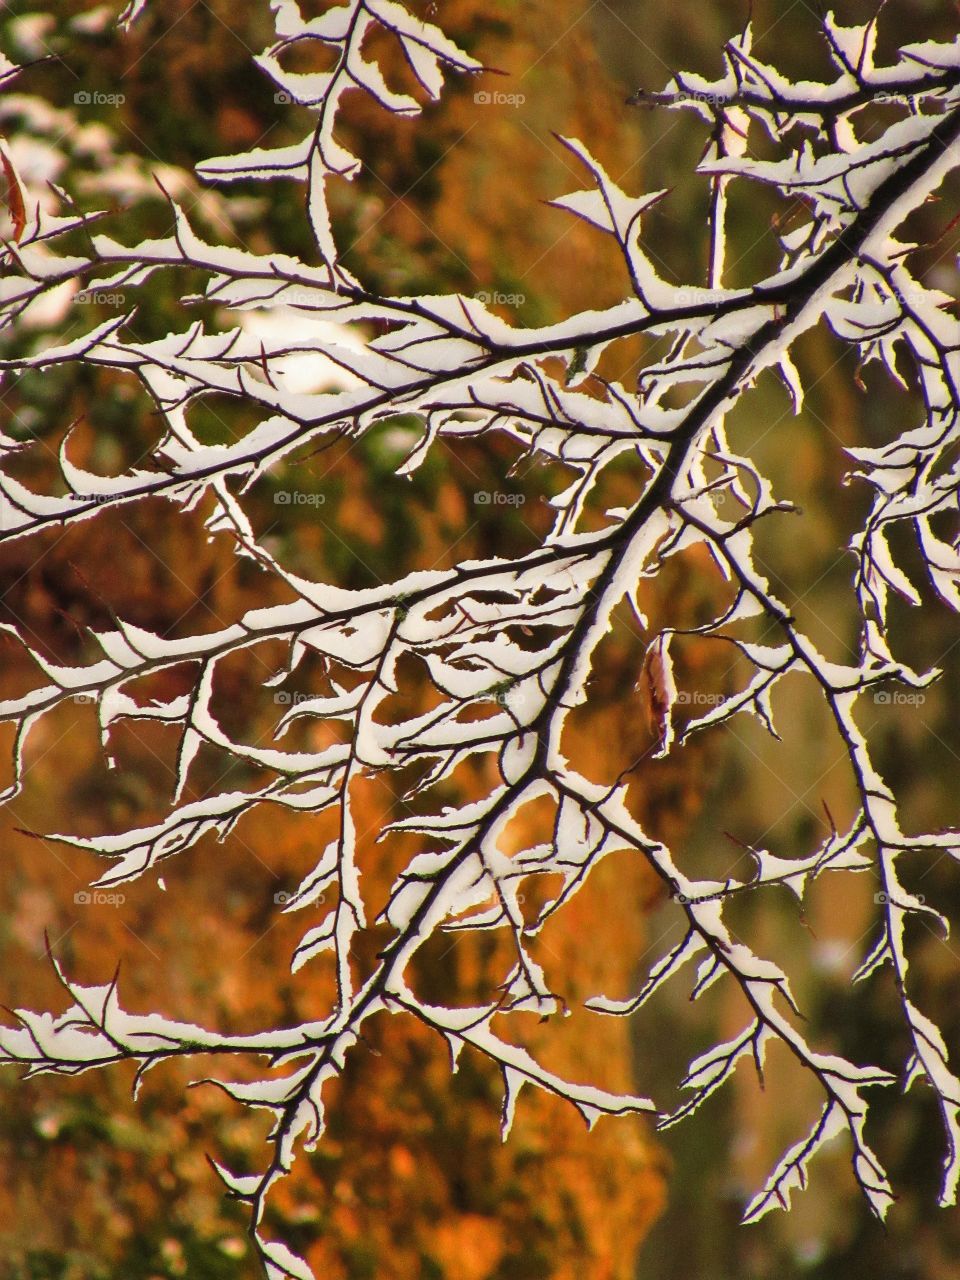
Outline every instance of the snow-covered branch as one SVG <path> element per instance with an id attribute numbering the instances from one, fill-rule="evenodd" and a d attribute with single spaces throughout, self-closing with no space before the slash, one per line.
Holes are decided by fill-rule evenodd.
<path id="1" fill-rule="evenodd" d="M 259 1233 L 267 1191 L 323 1133 L 323 1094 L 373 1016 L 402 1012 L 442 1035 L 456 1057 L 468 1045 L 503 1073 L 505 1132 L 523 1084 L 565 1097 L 588 1118 L 659 1109 L 652 1101 L 561 1079 L 502 1033 L 511 1012 L 563 1015 L 568 1004 L 535 954 L 538 933 L 609 853 L 627 851 L 648 864 L 685 915 L 685 937 L 654 963 L 633 999 L 589 1001 L 598 1015 L 631 1015 L 696 958 L 694 998 L 722 980 L 740 991 L 747 1019 L 741 1031 L 688 1064 L 682 1103 L 659 1114 L 662 1126 L 687 1118 L 749 1058 L 761 1072 L 767 1047 L 780 1043 L 818 1084 L 823 1108 L 810 1133 L 789 1148 L 746 1211 L 751 1220 L 788 1199 L 820 1147 L 843 1133 L 869 1206 L 882 1217 L 894 1193 L 865 1132 L 869 1089 L 896 1083 L 889 1071 L 821 1051 L 806 1038 L 785 971 L 733 936 L 723 913 L 736 896 L 784 884 L 802 901 L 813 880 L 834 871 L 875 872 L 883 893 L 876 941 L 858 976 L 892 966 L 912 1047 L 904 1080 L 925 1079 L 938 1098 L 946 1140 L 942 1203 L 954 1203 L 960 1169 L 960 1088 L 941 1033 L 908 994 L 904 919 L 920 912 L 945 931 L 945 917 L 906 890 L 897 875 L 903 854 L 960 857 L 958 833 L 907 833 L 856 716 L 859 699 L 891 679 L 920 689 L 937 677 L 892 652 L 886 623 L 890 591 L 917 605 L 918 592 L 893 556 L 891 530 L 911 530 L 939 597 L 960 609 L 960 551 L 936 516 L 957 510 L 960 337 L 948 297 L 910 273 L 902 226 L 960 163 L 960 44 L 907 46 L 891 66 L 874 65 L 874 27 L 823 26 L 838 73 L 830 84 L 794 83 L 752 52 L 749 31 L 729 44 L 720 80 L 680 74 L 662 92 L 637 95 L 643 106 L 692 110 L 712 127 L 699 171 L 712 188 L 710 287 L 666 282 L 643 247 L 644 214 L 665 194 L 623 192 L 580 139 L 561 140 L 583 168 L 585 187 L 554 202 L 615 240 L 629 275 L 631 297 L 538 329 L 514 327 L 473 297 L 379 297 L 341 267 L 327 207 L 328 186 L 358 169 L 336 134 L 339 103 L 347 91 L 369 94 L 387 111 L 409 115 L 440 94 L 445 72 L 472 73 L 480 64 L 395 0 L 352 0 L 307 21 L 288 0 L 273 4 L 278 40 L 258 61 L 283 92 L 316 114 L 316 126 L 300 144 L 210 160 L 199 169 L 207 180 L 302 178 L 320 264 L 207 242 L 172 196 L 173 234 L 128 246 L 109 232 L 117 218 L 31 204 L 3 251 L 0 322 L 14 327 L 51 291 L 134 288 L 160 273 L 201 272 L 207 286 L 182 304 L 215 304 L 228 319 L 141 342 L 132 311 L 81 333 L 36 337 L 0 361 L 7 375 L 64 364 L 103 366 L 140 380 L 163 426 L 150 452 L 123 474 L 99 475 L 72 462 L 68 432 L 59 453 L 60 492 L 38 492 L 0 470 L 0 540 L 26 539 L 151 497 L 207 512 L 206 525 L 274 578 L 289 598 L 207 634 L 168 640 L 124 621 L 91 637 L 102 655 L 83 665 L 56 665 L 17 627 L 6 626 L 44 674 L 40 684 L 0 706 L 17 731 L 11 797 L 29 764 L 29 730 L 71 697 L 96 701 L 105 747 L 117 723 L 151 718 L 178 731 L 177 780 L 168 815 L 151 826 L 98 837 L 56 837 L 110 861 L 99 885 L 134 879 L 266 803 L 332 819 L 336 831 L 286 908 L 315 914 L 293 957 L 293 969 L 332 955 L 337 998 L 323 1022 L 237 1037 L 119 1008 L 116 984 L 84 988 L 61 977 L 73 1003 L 60 1017 L 18 1011 L 19 1026 L 0 1030 L 1 1058 L 40 1071 L 74 1072 L 132 1059 L 143 1069 L 173 1054 L 262 1055 L 271 1069 L 262 1081 L 222 1086 L 240 1103 L 273 1112 L 272 1160 L 256 1177 L 219 1170 L 231 1193 L 246 1203 L 269 1276 L 308 1277 L 305 1263 Z M 773 696 L 786 675 L 809 680 L 828 708 L 860 801 L 857 816 L 800 859 L 752 849 L 756 874 L 748 881 L 690 879 L 680 851 L 648 836 L 629 810 L 627 780 L 588 781 L 570 759 L 567 729 L 624 599 L 645 632 L 647 680 L 663 754 L 746 711 L 775 733 Z M 320 439 L 357 438 L 402 412 L 421 424 L 400 474 L 411 474 L 439 443 L 506 434 L 529 462 L 563 464 L 567 488 L 548 494 L 554 521 L 539 545 L 519 557 L 465 561 L 360 591 L 296 575 L 254 533 L 249 498 L 291 452 Z M 753 459 L 731 448 L 725 420 L 768 370 L 783 378 L 798 411 L 805 391 L 790 352 L 801 335 L 824 323 L 864 361 L 909 362 L 921 387 L 926 417 L 875 448 L 847 448 L 873 506 L 851 545 L 861 631 L 858 661 L 830 662 L 775 592 L 753 556 L 754 526 L 788 509 Z M 692 546 L 706 549 L 726 583 L 725 603 L 695 634 L 736 650 L 751 673 L 741 688 L 680 729 L 671 647 L 681 627 L 650 628 L 639 587 Z M 410 963 L 438 930 L 496 930 L 510 939 L 510 965 L 497 992 L 476 1008 L 436 1008 L 415 994 Z M 220 724 L 214 710 L 220 668 L 233 654 L 287 648 L 266 685 L 275 689 L 310 656 L 324 669 L 323 685 L 250 740 Z M 421 847 L 398 876 L 380 917 L 369 922 L 358 842 L 357 778 L 402 774 L 409 812 L 384 830 L 416 834 Z M 728 186 L 734 182 L 767 184 L 802 213 L 781 236 L 778 269 L 743 289 L 723 285 Z M 195 406 L 224 395 L 243 405 L 257 423 L 230 445 L 205 445 L 190 424 Z M 281 308 L 338 326 L 338 341 L 254 336 L 243 313 Z M 187 799 L 202 745 L 245 764 L 251 786 Z M 600 376 L 606 351 L 636 335 L 668 339 L 631 387 Z M 364 44 L 377 28 L 397 41 L 419 86 L 418 97 L 392 89 Z M 444 805 L 445 785 L 473 758 L 495 762 L 496 785 L 471 803 Z M 550 839 L 509 853 L 505 837 L 533 799 L 553 808 Z M 324 357 L 341 388 L 307 391 L 289 385 L 285 362 L 308 353 Z M 138 695 L 138 681 L 175 668 L 189 672 L 191 692 L 162 702 Z M 359 932 L 386 925 L 390 933 L 370 974 L 358 973 L 352 950 Z M 331 52 L 329 71 L 286 71 L 286 52 L 314 40 Z M 603 510 L 602 480 L 615 465 L 632 477 L 632 501 Z M 525 916 L 519 894 L 530 878 L 547 877 L 553 896 Z M 334 730 L 319 746 L 285 747 L 284 737 L 321 720 Z M 863 113 L 893 103 L 895 116 L 861 137 Z M 430 695 L 398 702 L 417 669 Z M 10 456 L 31 446 L 4 434 L 0 448 Z"/>

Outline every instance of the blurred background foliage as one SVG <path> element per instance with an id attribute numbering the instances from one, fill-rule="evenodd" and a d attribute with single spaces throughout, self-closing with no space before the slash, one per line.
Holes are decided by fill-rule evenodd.
<path id="1" fill-rule="evenodd" d="M 732 1280 L 744 1277 L 960 1277 L 958 1216 L 934 1210 L 937 1131 L 921 1093 L 911 1097 L 877 1139 L 903 1192 L 887 1233 L 867 1218 L 839 1148 L 789 1214 L 738 1227 L 744 1196 L 815 1105 L 809 1086 L 774 1059 L 765 1094 L 745 1071 L 691 1123 L 659 1142 L 639 1120 L 603 1121 L 592 1136 L 562 1105 L 524 1095 L 510 1143 L 498 1141 L 499 1081 L 468 1055 L 451 1078 L 443 1046 L 395 1017 L 355 1052 L 330 1106 L 330 1133 L 273 1200 L 274 1225 L 330 1280 Z M 537 324 L 625 296 L 624 268 L 604 239 L 543 202 L 584 182 L 553 133 L 579 136 L 627 189 L 673 188 L 648 222 L 644 241 L 668 277 L 698 285 L 705 272 L 705 187 L 692 176 L 704 131 L 681 114 L 646 115 L 623 106 L 629 91 L 659 87 L 676 68 L 715 72 L 722 43 L 747 17 L 734 0 L 653 5 L 644 0 L 421 0 L 413 4 L 501 74 L 453 84 L 420 121 L 396 121 L 365 101 L 349 102 L 345 126 L 365 164 L 362 177 L 336 191 L 337 232 L 348 266 L 375 290 L 495 293 L 518 324 Z M 123 907 L 75 902 L 100 865 L 26 831 L 97 832 L 156 818 L 168 797 L 175 744 L 156 726 L 120 733 L 115 774 L 105 768 L 91 708 L 80 704 L 36 730 L 28 791 L 0 815 L 0 965 L 10 1006 L 61 1007 L 64 998 L 44 957 L 44 933 L 72 976 L 103 982 L 120 960 L 124 1004 L 235 1030 L 319 1016 L 330 1000 L 330 975 L 320 962 L 288 974 L 303 916 L 277 918 L 275 895 L 293 890 L 312 861 L 323 823 L 267 812 L 250 816 L 222 846 L 205 843 L 155 881 L 125 885 Z M 152 172 L 180 199 L 207 238 L 313 257 L 298 186 L 202 188 L 188 170 L 209 154 L 294 140 L 309 114 L 281 100 L 250 60 L 272 37 L 265 4 L 155 0 L 125 39 L 114 34 L 109 6 L 60 0 L 43 10 L 15 3 L 0 13 L 1 44 L 17 62 L 53 54 L 18 80 L 0 103 L 0 127 L 31 184 L 55 178 L 86 208 L 118 207 L 123 239 L 166 231 L 170 215 Z M 151 1073 L 136 1105 L 123 1074 L 26 1082 L 0 1077 L 0 1275 L 11 1280 L 242 1280 L 255 1274 L 240 1217 L 205 1162 L 206 1151 L 241 1171 L 258 1168 L 266 1128 L 211 1086 L 185 1088 L 214 1064 Z M 542 532 L 556 476 L 522 473 L 505 482 L 526 501 L 509 508 L 476 505 L 475 493 L 500 487 L 516 455 L 502 439 L 437 452 L 411 482 L 395 478 L 406 425 L 397 420 L 362 441 L 297 458 L 252 493 L 253 525 L 295 571 L 359 587 L 419 567 L 526 549 Z M 122 617 L 168 636 L 218 628 L 249 607 L 285 599 L 283 588 L 234 555 L 225 535 L 206 541 L 201 518 L 152 501 L 0 551 L 0 620 L 18 623 L 54 658 L 93 654 L 86 632 Z M 809 611 L 824 649 L 841 656 L 856 642 L 844 547 L 865 495 L 841 486 L 845 444 L 870 443 L 916 406 L 874 372 L 858 392 L 855 365 L 823 331 L 807 336 L 798 357 L 811 393 L 798 419 L 774 380 L 761 382 L 736 415 L 733 433 L 804 512 L 802 537 L 787 516 L 768 523 L 761 559 L 792 608 Z M 654 834 L 688 848 L 691 868 L 745 874 L 744 842 L 799 853 L 850 810 L 849 786 L 817 700 L 799 682 L 779 704 L 782 746 L 745 728 L 635 769 L 631 801 Z M 895 1067 L 901 1051 L 893 990 L 880 978 L 851 1001 L 848 981 L 870 925 L 872 885 L 851 878 L 822 885 L 802 923 L 775 891 L 736 923 L 789 969 L 823 1046 Z M 677 914 L 631 858 L 610 859 L 544 935 L 544 963 L 573 1005 L 593 990 L 624 996 L 678 928 Z M 105 472 L 134 462 L 160 429 L 136 384 L 109 372 L 61 367 L 6 386 L 3 405 L 33 447 L 15 465 L 28 484 L 57 485 L 55 450 L 72 422 L 71 457 Z M 735 999 L 718 989 L 693 1009 L 679 989 L 636 1025 L 575 1013 L 561 1029 L 525 1027 L 526 1040 L 553 1064 L 612 1087 L 635 1083 L 667 1107 L 686 1060 L 741 1019 Z M 949 620 L 927 592 L 921 620 L 903 615 L 903 635 L 948 673 L 914 717 L 877 706 L 889 780 L 906 788 L 920 823 L 947 823 L 960 716 Z M 591 702 L 572 729 L 583 769 L 608 777 L 650 751 L 654 735 L 635 687 L 646 638 L 626 618 L 605 643 Z M 794 74 L 823 75 L 827 61 L 805 2 L 755 0 L 756 39 Z M 145 340 L 187 326 L 177 298 L 199 282 L 160 276 L 125 300 L 74 304 L 59 329 L 82 328 L 136 302 L 130 332 Z M 500 945 L 464 940 L 424 955 L 416 979 L 439 998 L 467 1003 L 499 973 Z M 697 621 L 722 587 L 703 558 L 687 554 L 647 589 L 651 620 Z M 219 715 L 259 733 L 278 711 L 262 682 L 282 658 L 279 648 L 238 659 L 217 691 Z M 413 847 L 408 837 L 373 843 L 400 790 L 370 783 L 362 856 L 374 908 Z M 934 937 L 916 940 L 921 999 L 959 1043 L 957 955 Z M 736 205 L 730 280 L 741 284 L 772 264 L 771 200 Z M 940 0 L 891 0 L 883 28 L 885 44 L 953 34 L 957 15 Z M 679 648 L 681 686 L 707 694 L 737 687 L 727 655 L 691 643 Z M 203 439 L 231 439 L 254 424 L 244 406 L 206 402 L 190 420 Z M 956 233 L 949 230 L 923 262 L 940 287 L 956 293 Z M 14 643 L 0 636 L 0 689 L 20 689 L 37 678 Z M 639 342 L 621 343 L 607 372 L 630 380 L 646 352 Z M 937 235 L 957 211 L 954 189 L 924 215 L 923 234 Z M 224 780 L 230 761 L 201 757 L 196 788 Z M 638 478 L 626 470 L 608 481 L 629 502 Z M 481 769 L 457 780 L 461 797 L 488 782 Z M 278 505 L 277 494 L 295 484 L 312 503 Z M 872 7 L 850 0 L 838 17 L 865 21 Z M 943 867 L 928 879 L 949 896 Z M 227 321 L 201 305 L 197 318 Z"/>

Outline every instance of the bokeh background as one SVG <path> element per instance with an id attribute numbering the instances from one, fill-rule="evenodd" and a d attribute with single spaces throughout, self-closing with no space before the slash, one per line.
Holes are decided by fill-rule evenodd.
<path id="1" fill-rule="evenodd" d="M 940 1135 L 923 1095 L 877 1101 L 876 1141 L 902 1194 L 885 1231 L 868 1217 L 840 1147 L 815 1165 L 815 1180 L 792 1210 L 745 1229 L 737 1221 L 751 1189 L 812 1114 L 817 1099 L 774 1053 L 765 1093 L 745 1071 L 691 1123 L 658 1139 L 641 1120 L 603 1121 L 592 1136 L 562 1105 L 524 1095 L 510 1143 L 498 1139 L 499 1080 L 468 1056 L 452 1079 L 442 1046 L 395 1018 L 354 1059 L 332 1102 L 330 1134 L 273 1201 L 273 1225 L 330 1280 L 739 1280 L 751 1277 L 943 1279 L 960 1275 L 958 1213 L 935 1210 Z M 674 69 L 717 72 L 721 46 L 747 19 L 742 3 L 632 0 L 426 0 L 414 5 L 500 74 L 457 84 L 418 122 L 397 121 L 358 99 L 345 118 L 365 173 L 336 192 L 337 233 L 349 267 L 378 290 L 490 293 L 518 324 L 538 324 L 624 297 L 624 270 L 605 240 L 544 202 L 584 181 L 554 134 L 579 136 L 628 190 L 671 188 L 646 237 L 669 279 L 703 282 L 705 186 L 692 176 L 704 131 L 680 113 L 648 114 L 624 105 L 630 91 L 660 86 Z M 90 706 L 74 705 L 36 731 L 26 793 L 0 813 L 0 996 L 9 1006 L 61 1007 L 65 999 L 45 958 L 44 933 L 71 975 L 104 982 L 120 960 L 124 1004 L 235 1030 L 317 1015 L 330 994 L 309 970 L 288 975 L 300 919 L 277 919 L 273 896 L 298 884 L 318 839 L 309 819 L 256 814 L 222 845 L 206 844 L 165 871 L 165 885 L 132 883 L 121 908 L 75 902 L 100 865 L 33 832 L 95 833 L 156 817 L 170 792 L 170 741 L 146 731 L 120 735 L 121 771 L 106 770 Z M 88 208 L 121 208 L 125 236 L 164 233 L 170 216 L 151 175 L 158 171 L 208 238 L 313 257 L 297 186 L 202 188 L 189 173 L 212 153 L 294 140 L 307 121 L 250 62 L 272 36 L 265 5 L 214 0 L 155 0 L 125 39 L 113 32 L 110 6 L 61 0 L 40 10 L 14 3 L 0 12 L 0 44 L 16 62 L 53 56 L 25 73 L 0 100 L 0 129 L 33 191 L 54 179 Z M 131 1073 L 23 1082 L 0 1075 L 0 1276 L 5 1280 L 243 1280 L 256 1274 L 239 1216 L 204 1159 L 210 1152 L 241 1172 L 262 1158 L 265 1126 L 211 1087 L 185 1088 L 207 1068 L 160 1068 L 131 1102 Z M 437 453 L 410 484 L 393 476 L 405 442 L 401 420 L 360 444 L 288 464 L 317 504 L 278 508 L 279 474 L 253 494 L 253 522 L 296 571 L 359 587 L 422 566 L 525 549 L 546 525 L 535 497 L 506 513 L 473 506 L 472 492 L 497 486 L 514 457 L 502 442 Z M 52 658 L 79 662 L 91 651 L 85 628 L 109 625 L 113 612 L 166 636 L 211 629 L 281 594 L 192 518 L 156 502 L 0 549 L 0 621 L 16 623 Z M 918 412 L 912 396 L 871 370 L 858 391 L 855 361 L 820 330 L 805 337 L 797 359 L 810 391 L 802 415 L 793 418 L 783 389 L 763 380 L 735 416 L 734 433 L 803 512 L 802 526 L 771 522 L 760 555 L 773 580 L 831 655 L 855 644 L 846 544 L 866 497 L 841 485 L 845 446 L 880 440 Z M 851 811 L 850 786 L 818 700 L 798 681 L 779 702 L 781 745 L 744 726 L 637 769 L 634 800 L 646 823 L 707 874 L 746 873 L 742 842 L 799 854 Z M 746 906 L 736 925 L 788 967 L 821 1045 L 895 1068 L 904 1051 L 892 986 L 879 977 L 852 998 L 849 979 L 869 935 L 873 885 L 840 876 L 819 887 L 805 922 L 778 896 Z M 13 430 L 36 442 L 16 473 L 39 488 L 54 478 L 53 454 L 72 423 L 71 455 L 92 469 L 119 469 L 156 437 L 149 404 L 129 378 L 65 366 L 5 384 L 2 403 Z M 678 927 L 676 912 L 630 859 L 609 860 L 544 940 L 570 997 L 625 994 Z M 956 822 L 954 776 L 960 751 L 955 622 L 928 592 L 922 608 L 896 617 L 900 641 L 946 672 L 919 709 L 873 708 L 883 768 L 918 825 Z M 634 1084 L 668 1107 L 686 1060 L 738 1024 L 739 1008 L 721 992 L 692 1007 L 679 989 L 635 1023 L 576 1015 L 544 1049 L 554 1063 L 613 1087 Z M 635 682 L 643 641 L 626 624 L 610 640 L 588 714 L 576 722 L 580 749 L 608 776 L 653 745 Z M 180 278 L 82 306 L 68 298 L 4 343 L 4 351 L 137 305 L 133 331 L 142 339 L 187 326 L 177 297 L 200 282 Z M 802 0 L 755 0 L 755 43 L 796 76 L 828 74 L 814 11 Z M 918 1001 L 960 1042 L 960 957 L 953 945 L 921 934 L 914 939 Z M 772 197 L 755 192 L 734 203 L 729 283 L 745 283 L 773 265 Z M 498 948 L 463 944 L 425 957 L 421 978 L 440 998 L 467 1002 L 497 968 Z M 650 588 L 649 610 L 695 621 L 707 615 L 717 586 L 708 566 L 690 555 Z M 954 34 L 957 12 L 938 0 L 890 0 L 881 45 Z M 373 844 L 397 797 L 384 785 L 370 785 L 364 855 L 371 895 L 382 898 L 409 846 Z M 956 188 L 922 216 L 925 234 L 945 233 L 921 261 L 931 281 L 956 294 Z M 684 686 L 710 693 L 736 685 L 727 655 L 689 645 L 680 654 Z M 217 694 L 233 725 L 255 725 L 262 670 L 251 658 Z M 211 404 L 193 422 L 208 440 L 227 439 L 251 425 L 242 406 Z M 38 679 L 17 644 L 0 635 L 0 698 Z M 919 887 L 960 913 L 956 878 L 945 866 L 917 869 Z M 625 345 L 617 372 L 629 379 L 644 349 Z M 873 8 L 851 0 L 837 17 L 864 22 Z M 216 783 L 228 765 L 201 759 L 201 782 Z"/>

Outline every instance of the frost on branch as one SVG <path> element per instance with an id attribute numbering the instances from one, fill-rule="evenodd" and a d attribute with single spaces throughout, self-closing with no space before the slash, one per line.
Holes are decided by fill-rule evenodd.
<path id="1" fill-rule="evenodd" d="M 685 969 L 695 999 L 719 981 L 738 990 L 748 1017 L 740 1032 L 690 1062 L 676 1107 L 658 1111 L 662 1128 L 691 1116 L 747 1059 L 762 1073 L 769 1046 L 780 1045 L 817 1084 L 823 1106 L 811 1130 L 790 1146 L 746 1210 L 750 1220 L 787 1201 L 824 1143 L 842 1137 L 868 1204 L 882 1218 L 894 1193 L 866 1132 L 870 1090 L 898 1083 L 889 1071 L 824 1052 L 809 1040 L 785 971 L 734 936 L 725 914 L 735 897 L 778 884 L 802 900 L 813 881 L 832 871 L 873 873 L 882 887 L 880 919 L 857 978 L 890 966 L 911 1045 L 902 1083 L 925 1082 L 938 1101 L 945 1140 L 941 1202 L 954 1204 L 960 1167 L 960 1088 L 941 1032 L 913 1001 L 904 938 L 906 918 L 921 915 L 945 931 L 945 918 L 900 883 L 904 855 L 958 858 L 957 832 L 907 832 L 856 715 L 861 699 L 887 681 L 920 689 L 937 677 L 892 650 L 887 624 L 890 591 L 915 605 L 921 597 L 894 555 L 891 530 L 910 531 L 943 604 L 960 609 L 960 552 L 936 516 L 957 510 L 960 340 L 947 297 L 912 274 L 903 221 L 936 192 L 960 156 L 960 45 L 907 45 L 890 66 L 874 63 L 874 28 L 823 24 L 836 73 L 829 83 L 793 82 L 753 53 L 749 30 L 728 44 L 719 80 L 678 74 L 663 92 L 636 95 L 645 107 L 695 112 L 710 128 L 699 170 L 711 190 L 709 281 L 680 288 L 663 278 L 642 245 L 643 217 L 664 192 L 635 196 L 618 188 L 581 139 L 560 139 L 582 168 L 584 187 L 554 202 L 616 241 L 632 288 L 622 303 L 535 329 L 517 329 L 469 296 L 377 297 L 340 267 L 326 204 L 328 185 L 357 171 L 336 133 L 338 105 L 348 90 L 369 94 L 387 111 L 410 115 L 441 91 L 445 71 L 470 72 L 479 65 L 394 0 L 352 0 L 308 21 L 288 0 L 273 4 L 278 40 L 258 61 L 282 91 L 315 113 L 316 127 L 300 144 L 212 160 L 200 168 L 207 179 L 301 177 L 320 265 L 215 243 L 171 194 L 172 234 L 128 247 L 109 221 L 77 213 L 64 192 L 55 208 L 27 194 L 4 254 L 0 315 L 7 326 L 62 286 L 116 288 L 189 267 L 226 323 L 189 322 L 161 339 L 138 341 L 121 316 L 80 332 L 38 338 L 2 363 L 7 372 L 79 363 L 138 378 L 163 426 L 150 454 L 119 475 L 94 474 L 72 459 L 69 432 L 60 454 L 60 492 L 38 492 L 0 471 L 0 539 L 26 539 L 152 497 L 209 513 L 206 526 L 283 585 L 290 603 L 256 609 L 213 632 L 166 639 L 122 620 L 90 636 L 97 650 L 86 665 L 60 666 L 8 626 L 41 671 L 35 687 L 0 704 L 17 733 L 9 797 L 22 785 L 32 727 L 72 695 L 96 700 L 105 747 L 120 722 L 153 718 L 178 732 L 177 781 L 167 814 L 151 825 L 99 837 L 57 837 L 106 859 L 101 886 L 135 879 L 265 804 L 327 817 L 336 830 L 285 910 L 310 912 L 292 968 L 332 956 L 337 998 L 322 1021 L 241 1038 L 121 1009 L 116 986 L 82 988 L 61 975 L 71 1007 L 58 1017 L 18 1011 L 18 1026 L 0 1031 L 3 1059 L 35 1071 L 77 1072 L 129 1059 L 140 1065 L 207 1051 L 265 1058 L 264 1079 L 222 1086 L 239 1102 L 273 1114 L 272 1157 L 262 1173 L 241 1177 L 217 1166 L 231 1194 L 246 1204 L 271 1277 L 307 1277 L 306 1264 L 259 1233 L 267 1191 L 324 1132 L 324 1092 L 375 1015 L 404 1012 L 440 1034 L 456 1059 L 466 1045 L 502 1072 L 505 1133 L 523 1085 L 566 1097 L 586 1118 L 659 1109 L 652 1101 L 560 1078 L 505 1034 L 510 1013 L 562 1014 L 567 1003 L 536 953 L 537 936 L 609 853 L 628 851 L 651 867 L 686 919 L 685 937 L 653 963 L 632 1000 L 591 999 L 600 1015 L 630 1015 Z M 589 781 L 568 758 L 565 725 L 586 694 L 601 643 L 625 600 L 646 632 L 647 658 L 637 676 L 661 755 L 745 712 L 776 734 L 773 694 L 786 675 L 815 687 L 834 721 L 860 801 L 855 817 L 799 859 L 756 848 L 750 880 L 691 880 L 678 851 L 649 836 L 630 812 L 625 778 Z M 562 463 L 567 487 L 551 495 L 553 526 L 539 544 L 518 557 L 468 560 L 359 591 L 298 576 L 256 536 L 244 499 L 293 450 L 361 436 L 400 413 L 415 418 L 421 431 L 398 472 L 411 474 L 440 442 L 507 435 L 527 461 Z M 727 417 L 767 370 L 783 379 L 798 411 L 804 390 L 790 351 L 801 335 L 824 323 L 865 362 L 877 359 L 895 379 L 908 364 L 922 391 L 923 420 L 892 425 L 883 445 L 849 448 L 852 482 L 869 490 L 872 507 L 850 545 L 861 628 L 858 660 L 829 661 L 777 594 L 754 555 L 754 527 L 789 506 L 727 435 Z M 738 651 L 748 675 L 741 689 L 680 727 L 672 654 L 678 626 L 651 632 L 638 587 L 691 546 L 706 550 L 728 586 L 727 601 L 695 634 Z M 323 687 L 288 710 L 269 737 L 246 742 L 218 720 L 214 697 L 221 665 L 245 650 L 274 654 L 279 640 L 287 655 L 270 682 L 276 686 L 309 658 L 324 669 Z M 438 931 L 501 931 L 512 951 L 497 998 L 475 1008 L 441 1008 L 422 1002 L 408 980 L 414 958 Z M 357 838 L 356 781 L 382 773 L 403 777 L 410 814 L 389 826 L 420 841 L 378 917 L 369 919 Z M 778 269 L 742 289 L 724 285 L 727 196 L 732 183 L 767 184 L 802 212 L 781 235 Z M 255 424 L 230 444 L 206 445 L 190 424 L 195 405 L 224 395 L 244 405 Z M 257 782 L 186 799 L 198 752 L 206 745 L 240 761 Z M 330 340 L 252 334 L 242 313 L 278 308 L 330 323 Z M 635 334 L 661 340 L 632 387 L 599 376 L 605 350 Z M 399 43 L 423 94 L 393 90 L 365 44 L 376 27 Z M 497 781 L 484 796 L 454 808 L 443 802 L 446 784 L 471 760 L 494 762 Z M 549 840 L 506 854 L 504 837 L 519 813 L 535 799 L 554 815 Z M 303 390 L 284 377 L 285 361 L 314 352 L 343 374 L 340 389 Z M 629 505 L 595 515 L 599 483 L 614 465 L 630 464 L 636 487 Z M 191 692 L 162 701 L 145 698 L 141 682 L 162 671 L 189 672 Z M 333 54 L 324 73 L 286 70 L 289 48 L 316 41 Z M 359 975 L 351 948 L 372 926 L 389 932 L 371 973 Z M 547 876 L 551 894 L 530 918 L 519 905 L 526 881 Z M 430 682 L 429 703 L 397 699 L 414 667 Z M 872 107 L 900 103 L 879 131 L 861 128 Z M 329 725 L 325 738 L 297 737 L 302 725 Z M 5 435 L 0 446 L 11 455 L 28 446 Z M 7 156 L 10 191 L 25 189 Z"/>

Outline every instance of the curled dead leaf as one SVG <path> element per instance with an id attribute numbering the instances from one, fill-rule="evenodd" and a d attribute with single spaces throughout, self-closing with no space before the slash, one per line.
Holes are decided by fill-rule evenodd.
<path id="1" fill-rule="evenodd" d="M 674 679 L 672 659 L 669 650 L 669 643 L 672 633 L 664 631 L 647 647 L 638 687 L 643 695 L 648 724 L 651 731 L 656 736 L 658 745 L 657 756 L 665 756 L 673 743 L 673 729 L 671 715 L 672 707 L 676 699 L 676 687 Z"/>
<path id="2" fill-rule="evenodd" d="M 5 146 L 0 145 L 0 163 L 3 169 L 5 180 L 5 191 L 4 200 L 13 224 L 13 241 L 19 241 L 26 224 L 25 201 L 22 187 L 8 154 Z"/>

